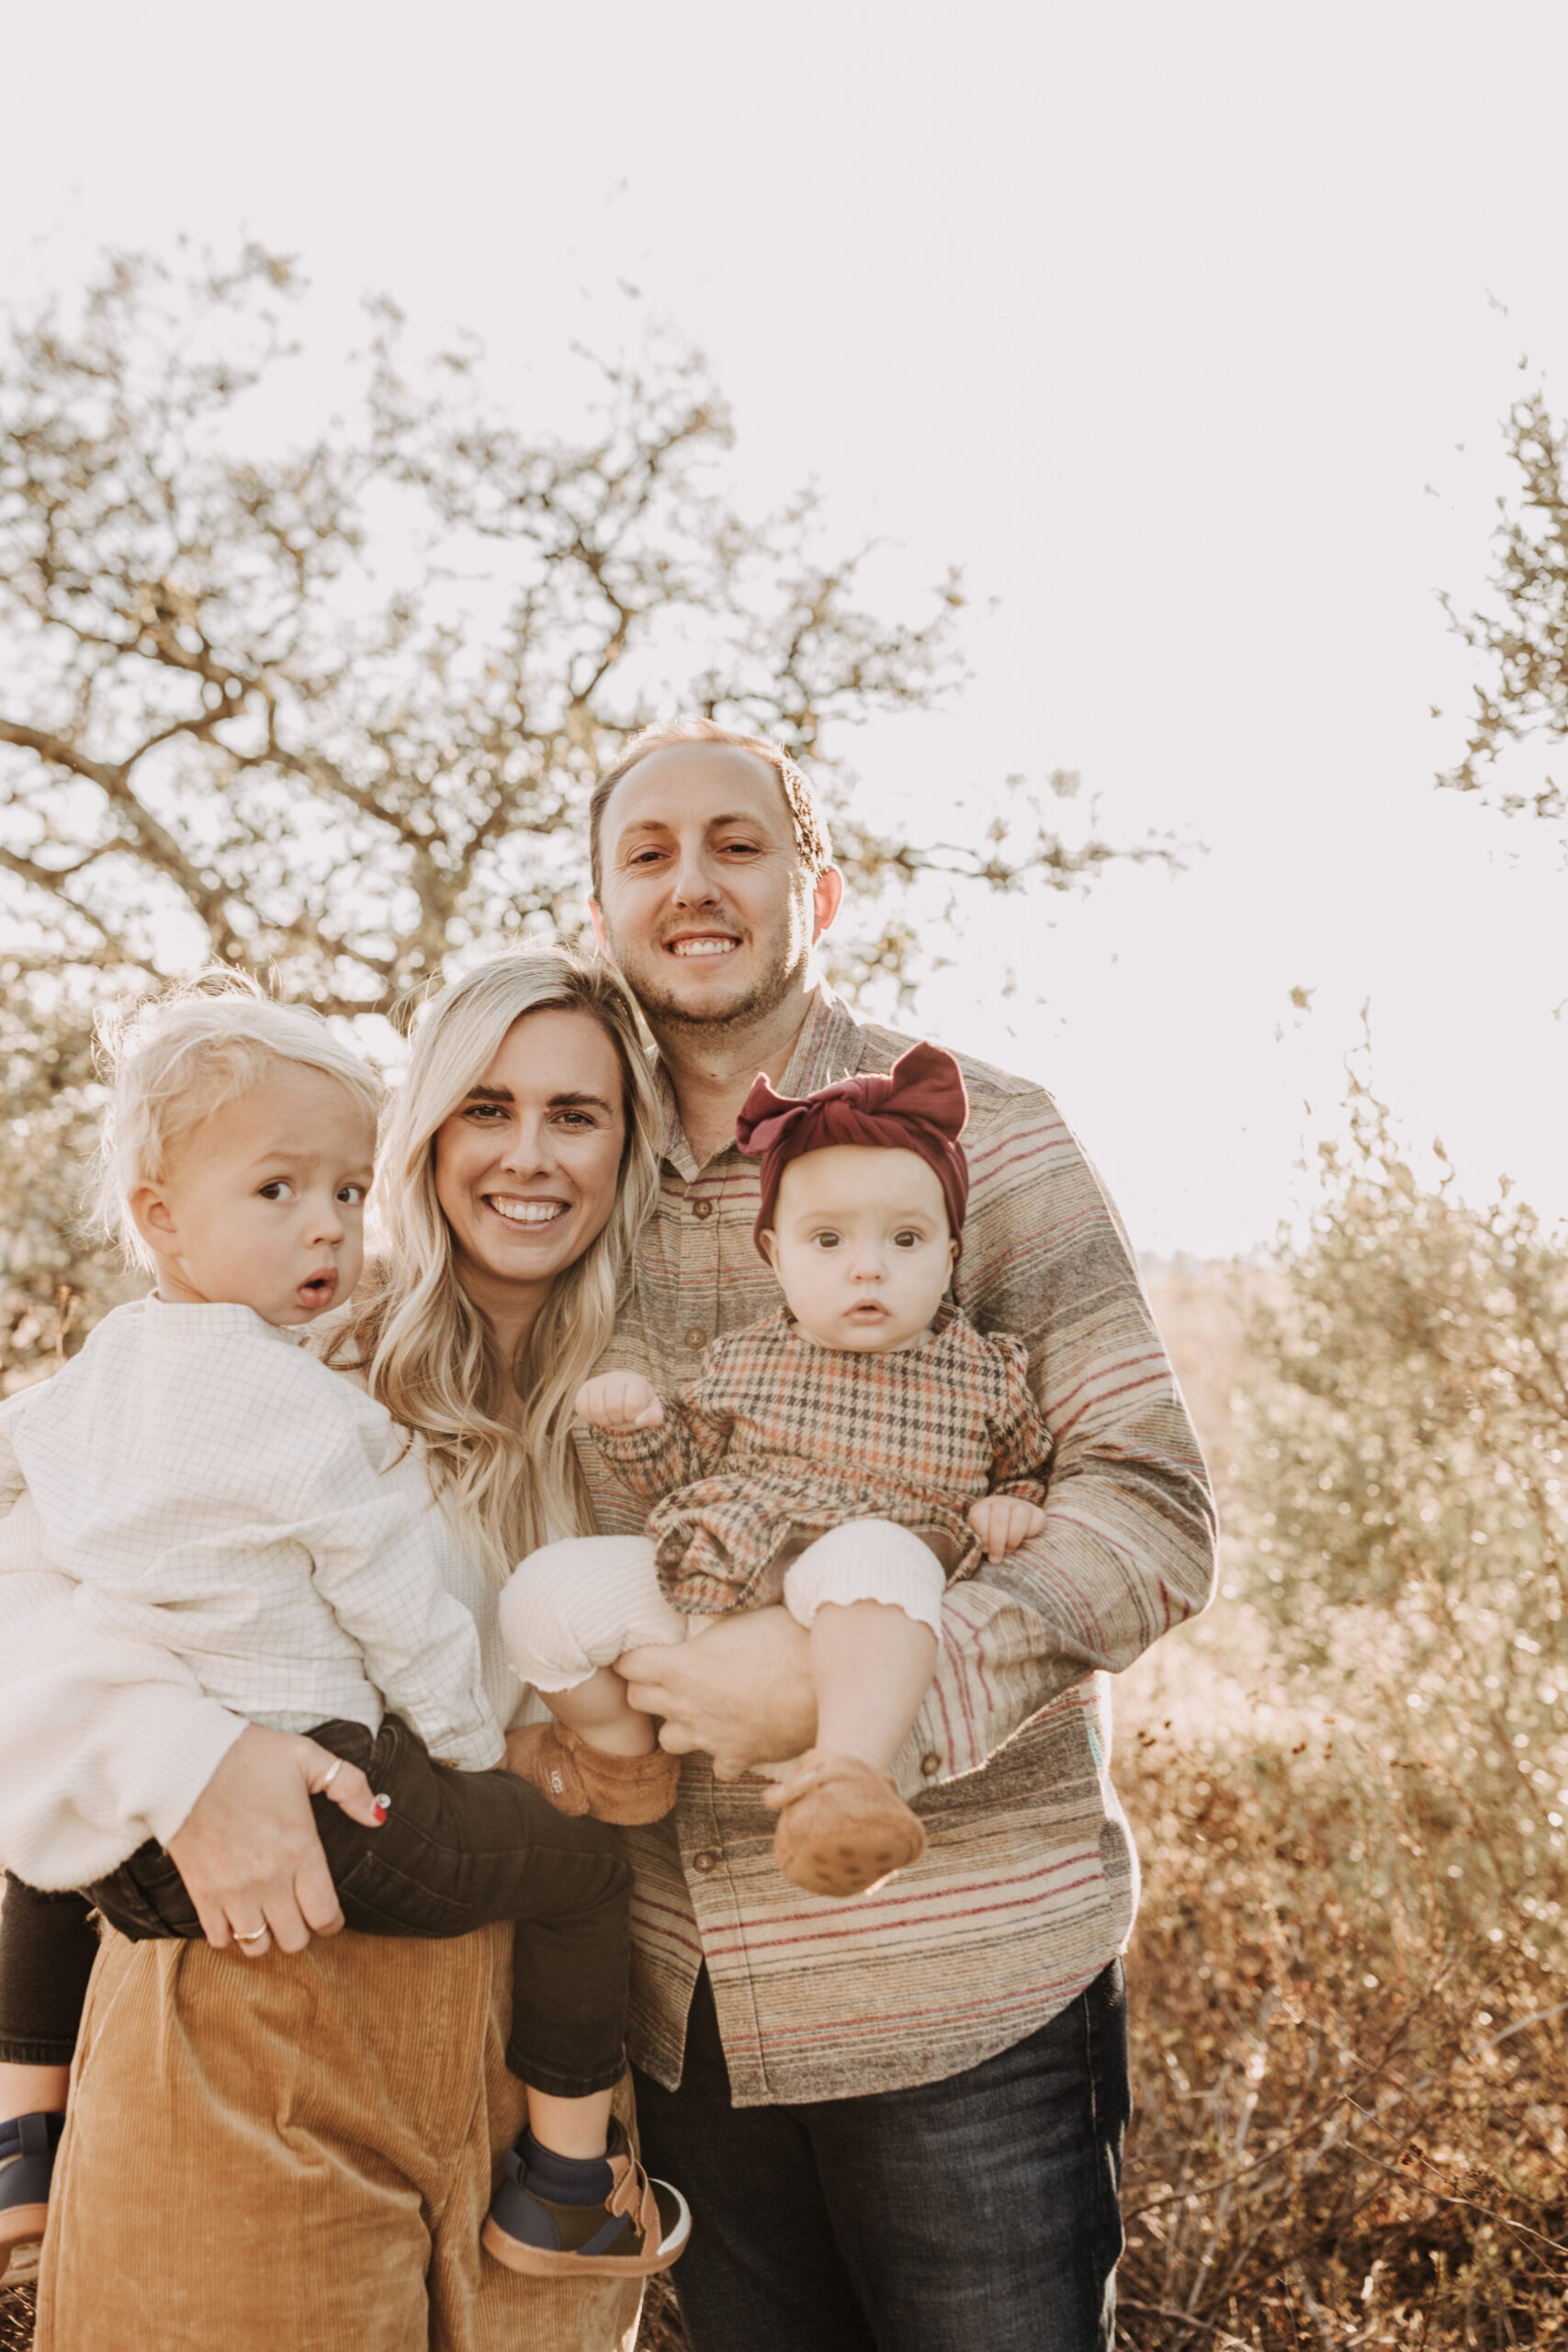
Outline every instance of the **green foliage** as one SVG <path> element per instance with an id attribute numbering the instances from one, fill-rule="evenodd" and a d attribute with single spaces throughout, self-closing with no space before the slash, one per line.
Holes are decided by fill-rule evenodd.
<path id="1" fill-rule="evenodd" d="M 1383 1106 L 1357 1084 L 1348 1145 L 1323 1148 L 1325 1195 L 1304 1249 L 1284 1252 L 1278 1295 L 1258 1315 L 1255 1340 L 1277 1381 L 1256 1414 L 1251 1492 L 1243 1532 L 1253 1550 L 1252 1592 L 1269 1616 L 1282 1664 L 1344 1681 L 1350 1708 L 1379 1719 L 1380 1753 L 1418 1765 L 1432 1789 L 1432 1830 L 1458 1842 L 1466 1900 L 1482 1895 L 1522 1935 L 1540 1917 L 1561 1927 L 1568 1884 L 1562 1820 L 1568 1810 L 1568 1385 L 1564 1362 L 1568 1260 L 1528 1208 L 1505 1197 L 1485 1210 L 1466 1204 L 1449 1176 L 1434 1190 L 1417 1183 Z M 1499 1848 L 1495 1827 L 1506 1818 L 1512 1832 Z"/>
<path id="2" fill-rule="evenodd" d="M 1117 1775 L 1144 1856 L 1145 1896 L 1131 1959 L 1135 2120 L 1129 2153 L 1122 2329 L 1138 2352 L 1351 2344 L 1436 2348 L 1568 2341 L 1568 1649 L 1563 1628 L 1566 1259 L 1527 1208 L 1506 1197 L 1483 1210 L 1416 1176 L 1384 1105 L 1354 1082 L 1348 1141 L 1322 1149 L 1322 1193 L 1308 1231 L 1251 1278 L 1250 1362 L 1232 1382 L 1242 1442 L 1228 1446 L 1230 1625 L 1264 1619 L 1269 1647 L 1246 1668 L 1266 1732 L 1219 1707 L 1184 1744 L 1145 1725 L 1124 1746 Z M 1226 1603 L 1188 1637 L 1207 1659 L 1224 1660 Z"/>

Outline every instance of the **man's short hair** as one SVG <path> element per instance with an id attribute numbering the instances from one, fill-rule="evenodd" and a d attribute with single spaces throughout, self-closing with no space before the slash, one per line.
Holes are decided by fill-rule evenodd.
<path id="1" fill-rule="evenodd" d="M 717 744 L 749 753 L 764 762 L 775 774 L 790 812 L 796 845 L 803 863 L 815 880 L 831 865 L 832 851 L 828 826 L 808 777 L 781 747 L 766 739 L 725 727 L 706 718 L 690 718 L 650 725 L 633 738 L 614 767 L 595 786 L 589 807 L 591 865 L 593 896 L 602 898 L 602 825 L 604 811 L 615 788 L 633 768 L 650 754 L 683 744 Z"/>

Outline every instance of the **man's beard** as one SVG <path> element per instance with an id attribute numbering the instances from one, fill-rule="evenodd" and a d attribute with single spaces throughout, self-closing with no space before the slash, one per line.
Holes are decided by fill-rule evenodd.
<path id="1" fill-rule="evenodd" d="M 650 1027 L 680 1032 L 688 1041 L 718 1030 L 730 1035 L 762 1025 L 803 982 L 809 959 L 809 944 L 791 937 L 787 957 L 758 978 L 751 987 L 725 1005 L 699 1012 L 692 1010 L 665 987 L 663 976 L 657 967 L 662 950 L 650 950 L 646 959 L 649 969 L 645 978 L 640 956 L 628 968 L 612 933 L 608 944 Z"/>
<path id="2" fill-rule="evenodd" d="M 701 1037 L 704 1030 L 745 1030 L 761 1027 L 801 982 L 807 958 L 803 956 L 782 967 L 777 966 L 746 991 L 710 1012 L 695 1012 L 662 987 L 620 967 L 651 1028 L 680 1030 L 688 1037 Z"/>

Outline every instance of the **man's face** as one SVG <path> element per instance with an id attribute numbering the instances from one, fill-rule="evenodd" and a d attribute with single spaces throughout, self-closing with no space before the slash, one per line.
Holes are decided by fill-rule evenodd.
<path id="1" fill-rule="evenodd" d="M 807 986 L 810 948 L 837 911 L 842 880 L 833 869 L 814 880 L 801 860 L 789 808 L 773 769 L 754 755 L 723 744 L 682 744 L 649 754 L 617 786 L 603 813 L 601 899 L 593 909 L 596 932 L 656 1026 L 759 1023 Z"/>

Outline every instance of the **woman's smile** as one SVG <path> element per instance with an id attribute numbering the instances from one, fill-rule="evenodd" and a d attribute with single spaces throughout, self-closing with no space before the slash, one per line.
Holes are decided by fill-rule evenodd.
<path id="1" fill-rule="evenodd" d="M 487 1193 L 481 1196 L 487 1205 L 511 1225 L 540 1227 L 552 1223 L 570 1213 L 570 1204 L 565 1200 L 524 1198 L 494 1193 Z"/>

